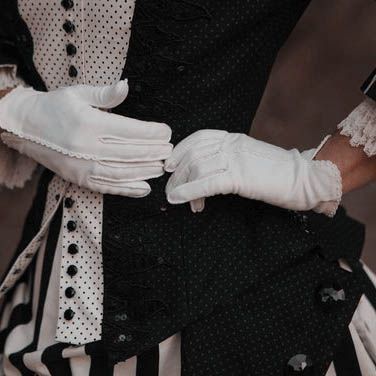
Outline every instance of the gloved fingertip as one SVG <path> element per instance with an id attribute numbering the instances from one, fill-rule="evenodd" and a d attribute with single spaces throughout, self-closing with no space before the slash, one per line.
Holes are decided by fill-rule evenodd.
<path id="1" fill-rule="evenodd" d="M 172 173 L 175 171 L 176 167 L 176 163 L 175 161 L 171 159 L 167 159 L 165 162 L 164 166 L 164 170 L 167 172 Z"/>
<path id="2" fill-rule="evenodd" d="M 199 213 L 203 211 L 205 207 L 205 200 L 206 199 L 202 198 L 200 199 L 199 199 L 191 201 L 190 202 L 191 209 L 193 213 Z"/>
<path id="3" fill-rule="evenodd" d="M 122 80 L 114 84 L 114 96 L 117 98 L 121 99 L 122 101 L 125 100 L 127 96 L 129 91 L 128 80 Z"/>

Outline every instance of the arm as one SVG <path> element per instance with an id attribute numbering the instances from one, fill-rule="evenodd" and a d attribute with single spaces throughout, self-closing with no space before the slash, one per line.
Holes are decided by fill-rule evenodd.
<path id="1" fill-rule="evenodd" d="M 342 179 L 342 188 L 344 194 L 361 187 L 371 182 L 376 181 L 376 156 L 368 157 L 364 151 L 362 146 L 354 147 L 350 145 L 348 136 L 341 135 L 339 131 L 338 131 L 329 139 L 317 155 L 315 159 L 320 160 L 330 160 L 337 165 L 341 173 Z"/>
<path id="2" fill-rule="evenodd" d="M 357 107 L 338 125 L 338 131 L 329 139 L 316 156 L 316 160 L 330 160 L 337 165 L 341 173 L 343 194 L 349 192 L 376 180 L 376 68 L 363 84 L 361 89 L 367 98 Z"/>
<path id="3" fill-rule="evenodd" d="M 204 130 L 190 136 L 177 145 L 170 159 L 166 161 L 166 170 L 174 173 L 167 184 L 166 191 L 168 200 L 172 203 L 191 202 L 192 211 L 201 211 L 204 206 L 204 198 L 219 194 L 237 194 L 243 197 L 263 201 L 270 204 L 293 210 L 312 210 L 332 216 L 335 212 L 343 194 L 376 180 L 376 110 L 374 101 L 368 99 L 360 105 L 338 126 L 340 130 L 327 139 L 325 143 L 317 148 L 300 153 L 296 150 L 285 150 L 273 145 L 262 142 L 246 135 L 214 130 Z"/>

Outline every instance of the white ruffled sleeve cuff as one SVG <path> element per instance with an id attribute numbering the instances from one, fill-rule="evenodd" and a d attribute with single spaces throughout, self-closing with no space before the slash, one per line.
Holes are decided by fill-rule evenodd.
<path id="1" fill-rule="evenodd" d="M 20 188 L 24 186 L 26 182 L 30 179 L 37 165 L 35 161 L 21 154 L 14 150 L 9 148 L 0 140 L 0 186 L 4 186 L 8 188 Z M 0 68 L 0 90 L 8 89 L 25 83 L 17 75 L 17 67 L 13 65 L 2 65 Z M 0 133 L 2 132 L 0 128 Z"/>
<path id="2" fill-rule="evenodd" d="M 370 99 L 366 99 L 349 114 L 347 118 L 342 121 L 337 128 L 341 130 L 340 134 L 350 137 L 350 144 L 354 147 L 363 146 L 364 152 L 370 157 L 376 155 L 376 102 Z"/>

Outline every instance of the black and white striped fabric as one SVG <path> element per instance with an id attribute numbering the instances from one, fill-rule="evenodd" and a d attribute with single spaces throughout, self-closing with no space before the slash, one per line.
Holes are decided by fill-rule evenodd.
<path id="1" fill-rule="evenodd" d="M 167 339 L 158 346 L 143 354 L 118 364 L 112 369 L 108 368 L 106 352 L 101 341 L 92 342 L 85 345 L 77 346 L 55 341 L 55 337 L 58 314 L 59 299 L 57 278 L 59 278 L 58 261 L 61 256 L 56 245 L 62 235 L 60 228 L 62 214 L 60 211 L 51 225 L 49 234 L 29 270 L 18 283 L 14 290 L 3 306 L 1 315 L 0 334 L 0 375 L 18 376 L 37 375 L 67 376 L 71 375 L 84 376 L 100 376 L 111 375 L 134 376 L 180 376 L 180 336 L 176 335 Z"/>

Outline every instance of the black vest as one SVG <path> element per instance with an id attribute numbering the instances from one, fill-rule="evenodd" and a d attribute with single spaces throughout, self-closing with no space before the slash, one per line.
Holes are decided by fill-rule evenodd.
<path id="1" fill-rule="evenodd" d="M 309 354 L 314 364 L 315 374 L 323 375 L 343 337 L 362 292 L 360 273 L 349 273 L 339 268 L 337 261 L 341 256 L 356 266 L 363 243 L 364 227 L 347 216 L 342 208 L 333 220 L 311 212 L 296 213 L 232 195 L 209 198 L 204 213 L 192 214 L 188 205 L 172 206 L 166 202 L 164 188 L 168 176 L 151 181 L 152 193 L 141 200 L 108 195 L 104 196 L 103 247 L 105 292 L 104 305 L 103 340 L 113 364 L 149 349 L 178 331 L 182 331 L 182 363 L 184 376 L 248 375 L 263 376 L 282 375 L 287 361 L 296 354 Z M 165 122 L 172 127 L 174 144 L 198 129 L 211 128 L 247 133 L 260 101 L 277 54 L 307 6 L 309 0 L 137 0 L 127 61 L 122 77 L 129 79 L 130 92 L 126 101 L 113 112 L 140 119 Z M 2 16 L 0 54 L 18 63 L 20 75 L 30 84 L 40 90 L 46 89 L 32 62 L 32 40 L 26 26 L 17 13 L 16 0 L 3 0 L 6 11 Z M 337 304 L 323 304 L 319 298 L 323 285 L 344 288 L 346 299 Z M 34 216 L 41 204 L 36 204 L 30 215 Z M 41 192 L 45 189 L 46 181 L 42 179 Z"/>

